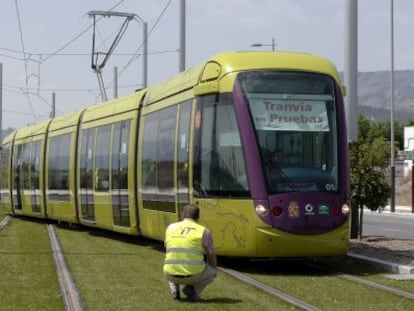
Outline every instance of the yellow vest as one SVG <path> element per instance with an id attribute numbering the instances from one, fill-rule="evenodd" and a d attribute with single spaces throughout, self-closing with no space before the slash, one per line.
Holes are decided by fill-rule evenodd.
<path id="1" fill-rule="evenodd" d="M 205 228 L 193 221 L 189 220 L 183 220 L 183 221 L 171 224 L 167 227 L 165 241 L 166 251 L 166 255 L 163 269 L 164 273 L 171 275 L 193 275 L 201 273 L 205 269 L 204 252 L 202 245 L 202 237 Z"/>

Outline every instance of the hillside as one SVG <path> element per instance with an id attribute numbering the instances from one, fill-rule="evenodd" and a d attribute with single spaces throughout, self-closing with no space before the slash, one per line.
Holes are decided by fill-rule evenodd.
<path id="1" fill-rule="evenodd" d="M 363 114 L 369 116 L 378 121 L 390 121 L 391 91 L 391 76 L 389 71 L 378 71 L 376 72 L 362 72 L 358 73 L 358 115 Z M 394 72 L 394 105 L 395 119 L 404 122 L 410 119 L 414 119 L 414 70 L 401 70 Z"/>

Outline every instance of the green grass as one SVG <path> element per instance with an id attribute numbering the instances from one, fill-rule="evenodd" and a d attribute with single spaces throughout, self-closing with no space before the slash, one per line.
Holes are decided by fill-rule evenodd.
<path id="1" fill-rule="evenodd" d="M 4 206 L 0 205 L 0 221 L 3 220 L 3 219 L 7 213 L 6 208 L 5 210 Z"/>
<path id="2" fill-rule="evenodd" d="M 263 265 L 259 268 L 250 268 L 246 270 L 250 276 L 269 285 L 280 289 L 284 289 L 293 296 L 301 297 L 313 305 L 327 311 L 332 310 L 373 310 L 378 311 L 385 310 L 414 310 L 414 301 L 406 299 L 350 281 L 344 279 L 333 277 L 328 273 L 313 272 L 298 265 L 296 266 L 291 263 L 286 263 L 287 267 L 283 268 L 283 262 L 280 267 L 276 264 L 271 264 Z M 379 273 L 373 269 L 363 265 L 358 268 L 354 267 L 352 271 L 342 271 L 346 273 L 351 273 L 356 276 L 365 276 L 373 279 L 380 278 Z"/>
<path id="3" fill-rule="evenodd" d="M 60 295 L 60 290 L 50 249 L 46 225 L 31 221 L 27 221 L 13 218 L 8 225 L 3 228 L 0 232 L 0 310 L 63 310 L 63 304 Z"/>
<path id="4" fill-rule="evenodd" d="M 167 283 L 162 274 L 162 266 L 164 254 L 161 244 L 154 244 L 140 238 L 123 236 L 96 230 L 86 230 L 74 231 L 62 228 L 56 228 L 58 237 L 86 310 L 208 310 L 298 310 L 293 307 L 269 295 L 219 272 L 216 280 L 203 292 L 201 301 L 194 304 L 183 301 L 179 302 L 171 300 Z M 48 238 L 46 225 L 41 222 L 13 218 L 10 224 L 0 231 L 0 310 L 64 310 Z M 345 280 L 333 277 L 328 273 L 317 274 L 289 261 L 259 262 L 240 261 L 237 265 L 252 277 L 272 286 L 304 299 L 324 310 L 414 310 L 414 302 Z M 413 281 L 401 282 L 384 279 L 381 272 L 369 266 L 347 259 L 331 260 L 333 267 L 341 266 L 343 272 L 380 281 L 392 286 L 398 285 L 406 290 L 413 291 Z"/>
<path id="5" fill-rule="evenodd" d="M 340 266 L 341 273 L 350 274 L 355 276 L 362 277 L 366 279 L 374 282 L 378 282 L 385 285 L 410 292 L 414 293 L 414 280 L 407 280 L 403 281 L 393 280 L 385 277 L 390 273 L 376 267 L 372 264 L 366 263 L 362 261 L 349 258 L 337 258 L 339 259 L 321 260 L 324 265 L 328 265 L 337 270 Z"/>
<path id="6" fill-rule="evenodd" d="M 204 290 L 200 302 L 194 304 L 183 301 L 174 301 L 170 298 L 168 285 L 162 273 L 162 266 L 164 254 L 161 248 L 157 249 L 138 238 L 134 238 L 137 242 L 130 238 L 129 242 L 122 239 L 108 237 L 104 234 L 93 234 L 86 232 L 76 232 L 63 229 L 57 229 L 58 236 L 82 299 L 87 310 L 208 310 L 298 310 L 281 301 L 219 272 L 217 279 Z"/>

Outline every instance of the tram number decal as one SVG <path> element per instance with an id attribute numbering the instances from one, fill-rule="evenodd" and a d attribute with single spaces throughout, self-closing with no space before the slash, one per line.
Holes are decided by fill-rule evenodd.
<path id="1" fill-rule="evenodd" d="M 333 184 L 325 184 L 325 189 L 328 191 L 335 191 L 335 185 Z"/>

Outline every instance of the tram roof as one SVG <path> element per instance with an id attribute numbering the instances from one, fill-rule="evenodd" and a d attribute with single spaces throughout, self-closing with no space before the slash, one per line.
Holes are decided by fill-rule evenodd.
<path id="1" fill-rule="evenodd" d="M 269 51 L 238 51 L 234 52 L 224 52 L 216 55 L 207 61 L 201 64 L 191 68 L 165 81 L 155 85 L 149 88 L 144 101 L 144 105 L 149 105 L 184 91 L 189 90 L 196 86 L 209 82 L 214 81 L 218 82 L 230 74 L 248 70 L 266 70 L 264 69 L 303 71 L 307 71 L 327 74 L 333 77 L 340 86 L 342 85 L 341 80 L 336 68 L 333 63 L 324 57 L 308 53 Z M 234 74 L 228 82 L 226 89 L 230 87 L 234 81 L 235 76 Z"/>

